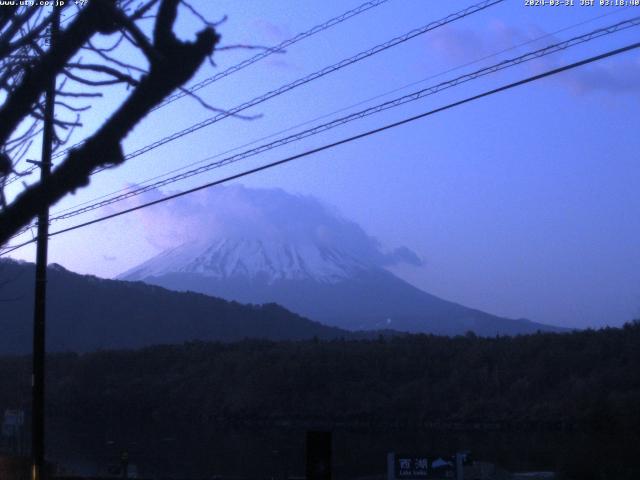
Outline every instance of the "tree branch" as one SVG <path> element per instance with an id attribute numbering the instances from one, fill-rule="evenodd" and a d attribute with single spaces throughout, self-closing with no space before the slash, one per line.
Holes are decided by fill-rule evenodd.
<path id="1" fill-rule="evenodd" d="M 43 54 L 39 61 L 31 69 L 27 69 L 21 82 L 10 95 L 0 109 L 0 144 L 4 144 L 20 122 L 29 112 L 32 107 L 42 94 L 52 78 L 56 76 L 95 32 L 108 33 L 113 31 L 114 26 L 110 19 L 111 9 L 106 7 L 113 6 L 114 0 L 95 0 L 88 4 L 69 27 L 61 33 L 56 41 L 56 48 Z"/>
<path id="2" fill-rule="evenodd" d="M 154 48 L 159 54 L 158 58 L 151 62 L 149 74 L 143 77 L 128 98 L 97 132 L 75 149 L 72 149 L 66 158 L 44 183 L 40 182 L 29 187 L 0 213 L 0 245 L 4 244 L 13 234 L 35 217 L 43 205 L 53 205 L 64 196 L 89 183 L 91 173 L 97 168 L 117 165 L 125 161 L 120 143 L 136 125 L 157 105 L 174 90 L 188 81 L 204 61 L 212 52 L 220 38 L 213 28 L 207 28 L 199 32 L 195 42 L 182 42 L 176 38 L 172 30 L 176 17 L 178 0 L 163 0 L 159 8 L 158 18 L 154 35 Z"/>

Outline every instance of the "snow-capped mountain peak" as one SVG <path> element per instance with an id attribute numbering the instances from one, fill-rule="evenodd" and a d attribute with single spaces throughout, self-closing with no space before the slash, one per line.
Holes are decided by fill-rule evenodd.
<path id="1" fill-rule="evenodd" d="M 206 277 L 219 279 L 240 278 L 256 279 L 269 283 L 279 280 L 296 280 L 307 279 L 325 283 L 335 283 L 351 277 L 359 272 L 373 267 L 351 255 L 334 247 L 325 246 L 315 242 L 301 242 L 293 243 L 274 240 L 239 238 L 222 238 L 205 245 L 201 243 L 191 242 L 163 252 L 119 277 L 130 280 L 139 280 L 174 273 L 196 274 Z"/>

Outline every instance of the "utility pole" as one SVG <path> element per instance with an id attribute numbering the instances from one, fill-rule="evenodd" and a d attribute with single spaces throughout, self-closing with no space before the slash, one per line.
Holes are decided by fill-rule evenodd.
<path id="1" fill-rule="evenodd" d="M 46 480 L 44 411 L 45 407 L 45 354 L 46 350 L 45 337 L 47 269 L 48 240 L 49 230 L 49 208 L 44 202 L 38 216 L 34 313 L 33 346 L 32 391 L 32 480 Z M 56 80 L 55 75 L 46 90 L 45 97 L 42 154 L 40 165 L 41 175 L 40 181 L 44 183 L 49 177 L 51 170 L 51 162 L 54 134 L 54 108 L 55 102 Z M 53 6 L 54 12 L 49 33 L 49 49 L 54 48 L 60 24 L 60 8 Z"/>

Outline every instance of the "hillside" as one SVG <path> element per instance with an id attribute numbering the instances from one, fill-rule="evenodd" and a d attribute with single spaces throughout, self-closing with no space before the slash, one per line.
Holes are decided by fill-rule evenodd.
<path id="1" fill-rule="evenodd" d="M 348 252 L 338 246 L 328 246 L 309 238 L 280 241 L 266 240 L 256 233 L 257 237 L 236 239 L 227 238 L 204 242 L 189 242 L 161 253 L 150 260 L 120 275 L 119 279 L 141 281 L 178 291 L 194 291 L 243 303 L 277 303 L 296 313 L 324 324 L 352 331 L 390 329 L 402 332 L 448 335 L 462 334 L 468 331 L 485 336 L 526 334 L 538 331 L 566 331 L 564 329 L 523 319 L 512 319 L 501 317 L 445 300 L 415 287 L 388 271 L 353 253 Z"/>
<path id="2" fill-rule="evenodd" d="M 126 282 L 102 279 L 92 276 L 75 274 L 57 265 L 51 265 L 49 269 L 48 296 L 47 345 L 48 351 L 94 351 L 99 349 L 134 348 L 157 344 L 178 343 L 191 340 L 210 340 L 231 341 L 246 338 L 260 338 L 277 340 L 339 337 L 347 332 L 310 321 L 273 304 L 258 306 L 243 305 L 195 293 L 181 293 L 137 282 Z M 0 314 L 0 355 L 31 352 L 34 264 L 2 260 L 0 264 L 0 298 L 2 309 Z"/>
<path id="3" fill-rule="evenodd" d="M 210 206 L 198 205 L 198 222 L 190 218 L 174 218 L 173 222 L 187 222 L 181 234 L 172 236 L 164 251 L 121 274 L 118 279 L 144 282 L 179 291 L 193 291 L 243 303 L 276 303 L 302 316 L 323 324 L 354 331 L 388 329 L 403 332 L 448 335 L 464 334 L 468 331 L 485 336 L 525 334 L 539 331 L 567 331 L 558 327 L 522 319 L 506 318 L 463 305 L 422 290 L 392 273 L 391 267 L 405 264 L 420 268 L 425 276 L 431 274 L 420 255 L 406 246 L 387 248 L 355 222 L 343 217 L 336 210 L 313 197 L 297 195 L 278 189 L 260 189 L 233 185 L 211 191 Z"/>

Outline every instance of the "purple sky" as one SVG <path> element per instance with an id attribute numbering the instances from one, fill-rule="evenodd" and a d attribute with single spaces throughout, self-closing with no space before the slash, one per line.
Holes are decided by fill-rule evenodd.
<path id="1" fill-rule="evenodd" d="M 640 53 L 633 52 L 466 105 L 407 126 L 244 179 L 242 183 L 249 188 L 276 188 L 317 198 L 357 224 L 389 251 L 405 245 L 424 260 L 423 265 L 398 265 L 392 269 L 407 280 L 435 295 L 496 314 L 574 327 L 616 325 L 640 316 L 640 232 L 639 159 Z M 363 101 L 554 32 L 559 33 L 367 103 L 359 109 L 499 61 L 640 14 L 640 8 L 594 7 L 524 7 L 524 0 L 511 0 L 415 39 L 249 110 L 263 117 L 252 121 L 229 119 L 135 159 L 123 167 L 97 175 L 89 187 L 60 203 L 53 212 L 119 189 Z M 200 91 L 203 99 L 226 109 L 471 4 L 465 1 L 391 0 L 385 4 Z M 141 262 L 182 237 L 178 230 L 169 234 L 167 225 L 181 225 L 189 200 L 167 208 L 156 208 L 52 239 L 50 259 L 76 271 L 111 277 Z M 640 26 L 435 95 L 426 99 L 174 185 L 156 196 L 196 185 L 427 110 L 543 70 L 639 40 Z M 221 29 L 224 44 L 273 45 L 361 3 L 360 1 L 191 1 L 211 19 L 230 16 Z M 150 115 L 124 143 L 128 152 L 212 115 L 187 97 Z M 87 133 L 127 92 L 117 87 L 84 118 Z M 232 65 L 255 52 L 242 50 L 217 53 L 218 70 Z M 201 26 L 186 12 L 182 12 L 180 30 L 187 37 Z M 102 211 L 52 225 L 52 231 L 106 213 Z M 204 220 L 182 228 L 205 231 L 210 226 Z M 33 248 L 16 252 L 16 258 L 33 259 Z M 204 78 L 216 72 L 208 64 L 197 77 Z M 205 208 L 226 209 L 229 205 L 205 202 Z"/>

